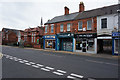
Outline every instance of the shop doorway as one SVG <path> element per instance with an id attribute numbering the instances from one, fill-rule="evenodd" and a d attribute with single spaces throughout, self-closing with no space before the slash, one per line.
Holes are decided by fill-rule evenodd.
<path id="1" fill-rule="evenodd" d="M 87 41 L 85 40 L 86 41 L 82 41 L 82 52 L 86 52 L 87 50 Z"/>
<path id="2" fill-rule="evenodd" d="M 108 54 L 112 55 L 112 40 L 110 39 L 98 39 L 98 44 L 97 42 L 98 46 L 98 53 L 101 54 Z"/>
<path id="3" fill-rule="evenodd" d="M 61 38 L 60 41 L 60 45 L 59 50 L 68 51 L 72 51 L 73 47 L 72 48 L 73 44 L 73 43 L 72 39 L 66 38 L 65 39 Z"/>

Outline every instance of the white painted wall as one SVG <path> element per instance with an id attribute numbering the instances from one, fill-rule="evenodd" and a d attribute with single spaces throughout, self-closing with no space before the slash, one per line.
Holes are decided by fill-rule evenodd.
<path id="1" fill-rule="evenodd" d="M 97 19 L 97 35 L 107 34 L 112 35 L 112 32 L 114 29 L 115 26 L 118 30 L 118 15 L 116 14 L 109 14 L 111 15 L 98 16 Z M 104 19 L 102 18 L 107 18 L 107 28 L 105 29 L 101 29 L 101 19 Z"/>

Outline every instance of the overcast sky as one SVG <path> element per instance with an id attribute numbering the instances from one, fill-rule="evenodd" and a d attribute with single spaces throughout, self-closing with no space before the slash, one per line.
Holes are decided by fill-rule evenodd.
<path id="1" fill-rule="evenodd" d="M 101 7 L 117 4 L 118 2 L 118 0 L 0 0 L 0 31 L 4 26 L 4 28 L 8 28 L 24 30 L 26 28 L 32 27 L 36 27 L 36 26 L 40 25 L 41 16 L 43 19 L 43 23 L 46 23 L 48 19 L 51 19 L 56 16 L 64 15 L 64 6 L 66 6 L 70 9 L 70 13 L 78 12 L 79 10 L 79 5 L 80 1 L 83 1 L 85 6 L 85 10 L 89 10 Z"/>

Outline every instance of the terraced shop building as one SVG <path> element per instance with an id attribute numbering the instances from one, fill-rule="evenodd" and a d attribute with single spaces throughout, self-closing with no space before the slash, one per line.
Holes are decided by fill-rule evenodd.
<path id="1" fill-rule="evenodd" d="M 74 34 L 74 29 L 73 24 L 74 26 L 74 21 L 75 17 L 80 13 L 78 12 L 69 14 L 69 8 L 65 7 L 64 7 L 65 11 L 65 14 L 64 15 L 55 17 L 47 22 L 48 23 L 45 23 L 44 39 L 44 49 L 48 49 L 61 50 L 68 51 L 72 51 L 74 50 L 74 46 L 73 46 L 75 39 L 74 40 L 74 36 L 73 32 Z"/>
<path id="2" fill-rule="evenodd" d="M 100 41 L 98 42 L 97 43 L 98 39 L 97 37 L 101 37 L 97 35 L 97 34 L 98 29 L 97 29 L 100 25 L 101 24 L 97 24 L 101 22 L 98 18 L 101 16 L 108 14 L 110 14 L 109 12 L 115 8 L 110 8 L 115 6 L 110 6 L 104 7 L 91 10 L 85 11 L 85 7 L 83 2 L 80 2 L 79 7 L 79 12 L 69 14 L 69 8 L 65 7 L 64 6 L 65 12 L 65 14 L 64 15 L 55 17 L 47 22 L 48 23 L 45 23 L 44 40 L 44 49 L 65 50 L 63 51 L 66 51 L 81 52 L 97 54 L 97 52 L 104 46 L 100 46 L 99 43 L 102 40 L 98 40 Z M 54 40 L 53 37 L 50 36 L 54 36 Z M 111 22 L 107 23 L 110 24 L 110 23 Z M 48 38 L 49 36 L 49 39 L 46 39 Z M 103 30 L 102 28 L 101 31 Z M 47 38 L 45 38 L 46 36 Z M 49 47 L 50 46 L 52 47 Z"/>

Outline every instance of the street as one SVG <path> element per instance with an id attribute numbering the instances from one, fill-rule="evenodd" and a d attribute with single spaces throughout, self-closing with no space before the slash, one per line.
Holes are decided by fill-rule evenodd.
<path id="1" fill-rule="evenodd" d="M 79 55 L 79 56 L 77 55 L 61 53 L 57 52 L 37 50 L 32 49 L 28 49 L 11 47 L 3 46 L 2 49 L 3 56 L 2 61 L 2 77 L 5 78 L 70 78 L 74 79 L 89 78 L 117 78 L 118 76 L 118 60 L 112 59 L 99 58 L 95 57 Z"/>

